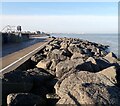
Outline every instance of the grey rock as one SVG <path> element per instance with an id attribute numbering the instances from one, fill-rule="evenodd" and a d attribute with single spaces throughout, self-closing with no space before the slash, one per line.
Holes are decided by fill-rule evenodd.
<path id="1" fill-rule="evenodd" d="M 86 55 L 85 54 L 77 53 L 76 52 L 72 55 L 71 59 L 73 59 L 84 58 Z"/>
<path id="2" fill-rule="evenodd" d="M 37 63 L 36 67 L 39 68 L 48 69 L 50 67 L 51 61 L 47 59 L 43 59 L 45 60 L 41 60 L 41 61 Z"/>
<path id="3" fill-rule="evenodd" d="M 4 78 L 2 80 L 2 89 L 3 95 L 4 95 L 14 92 L 29 92 L 33 87 L 33 80 L 28 73 L 24 72 L 23 73 L 20 69 L 20 71 L 9 72 L 9 73 L 4 74 Z"/>
<path id="4" fill-rule="evenodd" d="M 46 51 L 51 51 L 53 48 L 54 47 L 50 45 L 46 45 L 45 50 Z"/>
<path id="5" fill-rule="evenodd" d="M 93 65 L 91 61 L 87 62 L 85 62 L 81 64 L 76 66 L 76 69 L 80 71 L 84 70 L 83 71 L 95 72 L 94 68 L 93 70 Z"/>
<path id="6" fill-rule="evenodd" d="M 50 93 L 52 94 L 46 94 L 46 98 L 49 99 L 60 99 L 60 97 L 58 95 L 54 94 Z"/>
<path id="7" fill-rule="evenodd" d="M 117 58 L 115 54 L 111 52 L 107 54 L 104 58 L 105 59 L 111 63 L 116 63 L 117 62 Z"/>
<path id="8" fill-rule="evenodd" d="M 61 51 L 61 55 L 63 55 L 67 57 L 71 57 L 72 55 L 72 54 L 68 49 L 64 49 Z"/>
<path id="9" fill-rule="evenodd" d="M 78 106 L 82 104 L 87 104 L 85 105 L 92 104 L 100 104 L 104 105 L 117 104 L 117 105 L 119 104 L 120 96 L 120 92 L 118 87 L 117 87 L 105 76 L 99 73 L 92 73 L 84 71 L 79 71 L 81 72 L 76 72 L 72 74 L 67 77 L 60 83 L 59 84 L 59 80 L 55 86 L 56 92 L 58 96 L 60 96 L 61 99 L 56 103 L 59 104 L 73 104 Z"/>
<path id="10" fill-rule="evenodd" d="M 60 44 L 61 46 L 60 50 L 61 49 L 67 49 L 68 45 L 67 43 L 63 42 Z"/>
<path id="11" fill-rule="evenodd" d="M 89 56 L 93 56 L 91 51 L 89 49 L 85 48 L 84 50 L 83 48 L 84 53 L 88 55 Z"/>
<path id="12" fill-rule="evenodd" d="M 112 65 L 108 62 L 108 61 L 103 58 L 98 58 L 100 59 L 96 59 L 96 62 L 100 69 L 101 70 L 102 70 L 109 67 L 110 66 Z"/>
<path id="13" fill-rule="evenodd" d="M 60 78 L 66 73 L 70 71 L 70 70 L 78 65 L 82 64 L 84 62 L 83 59 L 78 59 L 74 60 L 68 60 L 59 62 L 56 67 L 56 75 L 59 79 Z"/>
<path id="14" fill-rule="evenodd" d="M 51 59 L 52 63 L 50 67 L 50 71 L 51 70 L 55 72 L 56 68 L 56 66 L 59 62 L 59 60 L 52 59 L 52 61 Z"/>
<path id="15" fill-rule="evenodd" d="M 67 57 L 61 54 L 56 54 L 52 52 L 49 52 L 47 55 L 47 59 L 50 60 L 54 59 L 59 61 L 63 61 L 67 59 Z"/>
<path id="16" fill-rule="evenodd" d="M 57 49 L 55 49 L 51 52 L 54 54 L 61 54 L 61 50 Z"/>
<path id="17" fill-rule="evenodd" d="M 27 70 L 28 73 L 31 77 L 33 79 L 34 85 L 38 85 L 42 86 L 45 82 L 50 80 L 54 77 L 53 76 L 44 70 L 43 69 L 33 68 L 35 69 L 31 69 Z"/>
<path id="18" fill-rule="evenodd" d="M 31 60 L 35 62 L 39 62 L 41 60 L 46 56 L 42 54 L 36 54 L 32 56 L 31 59 Z"/>
<path id="19" fill-rule="evenodd" d="M 83 50 L 75 45 L 74 43 L 72 46 L 71 44 L 68 48 L 68 49 L 72 54 L 76 52 L 79 53 L 83 53 Z"/>
<path id="20" fill-rule="evenodd" d="M 94 71 L 95 72 L 101 71 L 100 70 L 100 69 L 96 61 L 93 57 L 89 57 L 86 61 L 86 62 L 90 62 L 91 60 L 92 64 L 91 64 Z"/>
<path id="21" fill-rule="evenodd" d="M 7 102 L 8 106 L 19 106 L 17 105 L 21 106 L 25 105 L 23 106 L 27 105 L 31 106 L 38 105 L 46 104 L 45 100 L 39 96 L 33 94 L 27 93 L 11 93 L 13 94 L 9 94 L 7 97 Z"/>
<path id="22" fill-rule="evenodd" d="M 112 83 L 117 84 L 117 81 L 116 77 L 117 75 L 117 71 L 115 66 L 110 66 L 112 67 L 109 67 L 97 73 L 99 74 L 99 73 L 107 77 Z"/>

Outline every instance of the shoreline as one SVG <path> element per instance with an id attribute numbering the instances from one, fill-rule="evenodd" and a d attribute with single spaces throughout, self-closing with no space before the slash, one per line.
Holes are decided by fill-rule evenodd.
<path id="1" fill-rule="evenodd" d="M 91 36 L 90 34 L 86 34 L 84 37 L 84 35 L 80 35 L 76 34 L 75 35 L 69 34 L 57 34 L 52 36 L 59 37 L 73 37 L 81 39 L 85 39 L 92 42 L 100 43 L 105 45 L 109 45 L 111 47 L 109 48 L 111 52 L 113 52 L 118 56 L 116 57 L 120 57 L 117 55 L 119 55 L 118 50 L 119 52 L 118 43 L 118 34 L 107 34 L 107 37 L 106 34 L 99 34 L 101 35 L 97 34 L 93 34 L 93 37 L 91 33 Z"/>
<path id="2" fill-rule="evenodd" d="M 29 68 L 26 70 L 18 68 L 14 71 L 7 73 L 3 75 L 2 83 L 3 89 L 3 104 L 8 104 L 10 105 L 27 103 L 27 105 L 36 104 L 38 105 L 43 104 L 51 105 L 62 104 L 76 104 L 74 105 L 83 104 L 97 104 L 95 103 L 104 104 L 119 104 L 120 96 L 119 85 L 120 87 L 120 71 L 119 73 L 120 66 L 120 62 L 114 53 L 110 52 L 107 52 L 108 46 L 100 44 L 86 40 L 83 40 L 75 38 L 59 38 L 51 37 L 55 39 L 48 44 L 40 51 L 31 57 L 30 63 L 33 68 Z M 113 92 L 109 92 L 110 89 Z M 114 85 L 114 90 L 113 88 Z"/>

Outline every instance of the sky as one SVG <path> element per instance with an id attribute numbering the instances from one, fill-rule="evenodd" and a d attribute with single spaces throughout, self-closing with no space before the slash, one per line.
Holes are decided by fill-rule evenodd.
<path id="1" fill-rule="evenodd" d="M 2 18 L 2 27 L 9 25 L 15 26 L 20 25 L 22 26 L 23 30 L 31 30 L 29 31 L 38 30 L 47 32 L 64 33 L 117 33 L 118 29 L 118 3 L 116 2 L 3 2 L 2 5 L 2 14 L 0 11 Z"/>

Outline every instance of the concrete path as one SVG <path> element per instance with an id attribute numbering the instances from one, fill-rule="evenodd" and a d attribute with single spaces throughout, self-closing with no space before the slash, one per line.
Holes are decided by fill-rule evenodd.
<path id="1" fill-rule="evenodd" d="M 2 45 L 2 52 L 1 50 L 2 54 L 1 52 L 2 56 L 0 56 L 1 57 L 7 56 L 7 55 L 15 52 L 30 46 L 39 42 L 44 42 L 45 38 L 39 37 L 38 39 L 32 38 L 30 40 L 18 43 L 11 43 Z"/>
<path id="2" fill-rule="evenodd" d="M 13 70 L 16 66 L 18 66 L 22 63 L 26 61 L 28 59 L 34 54 L 36 53 L 41 49 L 49 42 L 53 39 L 48 38 L 47 37 L 44 41 L 40 42 L 28 47 L 13 53 L 3 57 L 4 58 L 0 58 L 0 63 L 3 63 L 1 65 L 3 66 L 1 67 L 0 68 L 1 69 L 0 72 L 4 71 L 2 70 L 5 69 L 6 71 L 6 68 L 8 72 L 9 71 L 11 70 L 11 66 Z M 9 68 L 10 66 L 10 70 Z"/>

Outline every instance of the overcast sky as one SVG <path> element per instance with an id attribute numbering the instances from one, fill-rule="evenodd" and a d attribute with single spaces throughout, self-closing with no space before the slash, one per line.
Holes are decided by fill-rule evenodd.
<path id="1" fill-rule="evenodd" d="M 48 32 L 56 32 L 61 33 L 59 32 L 68 33 L 117 33 L 118 29 L 118 3 L 116 2 L 90 2 L 71 2 L 55 2 L 48 3 L 38 2 L 5 2 L 3 3 L 2 4 L 2 24 L 1 28 L 7 25 L 18 26 L 16 25 L 21 25 L 24 31 L 25 30 L 29 30 L 34 31 L 38 30 Z"/>

